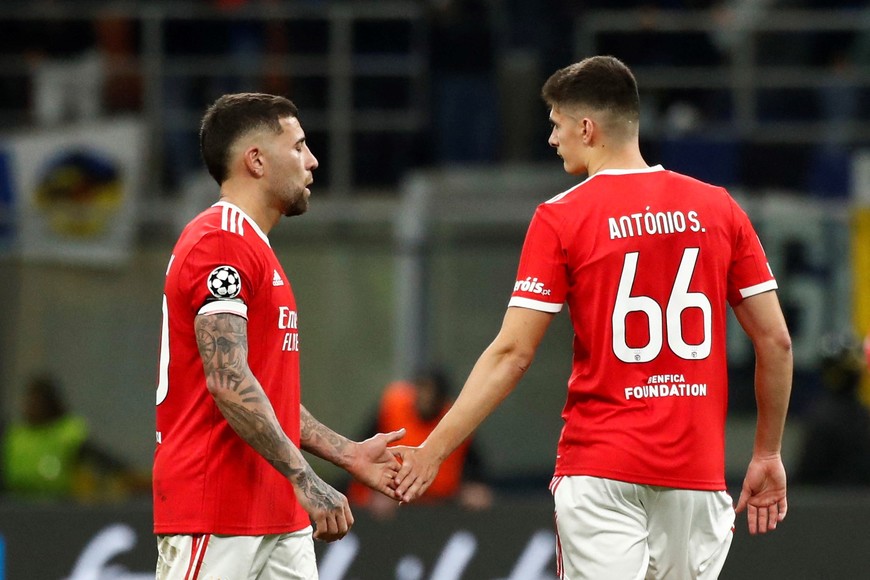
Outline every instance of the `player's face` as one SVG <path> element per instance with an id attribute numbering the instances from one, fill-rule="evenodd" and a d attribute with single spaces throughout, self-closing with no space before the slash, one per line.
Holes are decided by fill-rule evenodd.
<path id="1" fill-rule="evenodd" d="M 564 170 L 568 173 L 574 175 L 585 173 L 587 168 L 584 156 L 584 147 L 582 125 L 578 118 L 553 107 L 550 112 L 549 118 L 552 128 L 548 141 L 549 145 L 555 148 L 558 155 L 562 158 Z"/>
<path id="2" fill-rule="evenodd" d="M 273 162 L 270 184 L 281 213 L 286 216 L 300 215 L 308 209 L 310 193 L 308 186 L 313 182 L 313 170 L 317 168 L 318 162 L 308 147 L 305 136 L 298 119 L 294 117 L 288 117 L 280 120 L 283 132 L 276 136 L 271 146 Z"/>

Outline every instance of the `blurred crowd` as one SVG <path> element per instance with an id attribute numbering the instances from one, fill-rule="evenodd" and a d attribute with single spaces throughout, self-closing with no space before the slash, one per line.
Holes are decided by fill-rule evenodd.
<path id="1" fill-rule="evenodd" d="M 12 17 L 14 1 L 0 22 L 0 45 L 6 64 L 0 77 L 0 114 L 7 128 L 23 122 L 48 127 L 69 120 L 143 111 L 147 94 L 159 98 L 163 187 L 178 188 L 186 175 L 199 168 L 196 144 L 196 113 L 223 92 L 255 90 L 287 94 L 305 111 L 323 111 L 330 96 L 326 81 L 308 73 L 294 76 L 284 57 L 322 55 L 328 50 L 331 31 L 322 20 L 258 17 L 291 4 L 325 8 L 324 0 L 196 0 L 163 4 L 168 12 L 158 39 L 147 36 L 139 2 L 97 2 L 88 5 L 95 18 L 82 18 L 74 0 L 41 0 L 22 4 L 28 17 Z M 639 29 L 606 31 L 595 36 L 595 51 L 619 57 L 640 72 L 645 67 L 675 67 L 694 71 L 698 67 L 728 67 L 747 41 L 745 23 L 757 21 L 773 9 L 863 10 L 866 3 L 855 0 L 541 0 L 418 0 L 426 14 L 429 98 L 427 121 L 422 127 L 401 131 L 362 131 L 355 135 L 358 182 L 394 186 L 405 171 L 416 166 L 546 159 L 546 125 L 537 92 L 543 77 L 578 57 L 578 35 L 590 13 L 599 10 L 633 10 L 640 18 Z M 870 64 L 870 30 L 822 30 L 802 33 L 766 32 L 754 36 L 756 66 L 806 67 L 806 75 L 823 75 L 819 82 L 807 81 L 798 89 L 768 86 L 758 91 L 755 110 L 757 124 L 799 121 L 816 121 L 813 139 L 799 139 L 792 144 L 752 138 L 734 131 L 737 104 L 730 89 L 644 87 L 643 144 L 650 157 L 670 167 L 731 186 L 770 187 L 805 191 L 824 197 L 842 198 L 849 194 L 849 151 L 860 140 L 851 135 L 854 120 L 870 119 L 866 86 L 856 81 Z M 354 53 L 403 56 L 415 41 L 393 21 L 361 26 L 354 28 Z M 369 78 L 355 81 L 353 106 L 388 109 L 408 106 L 413 79 Z M 142 60 L 146 42 L 160 44 L 163 72 L 159 90 L 149 93 L 143 87 L 153 63 Z M 711 27 L 675 32 L 667 19 L 673 13 L 708 10 Z M 173 68 L 174 61 L 191 57 L 206 59 L 193 71 Z M 324 151 L 330 136 L 314 134 L 310 139 Z M 712 157 L 719 161 L 714 168 L 705 161 Z"/>

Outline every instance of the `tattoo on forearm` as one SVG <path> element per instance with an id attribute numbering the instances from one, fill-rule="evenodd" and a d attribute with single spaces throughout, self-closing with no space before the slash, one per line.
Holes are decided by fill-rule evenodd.
<path id="1" fill-rule="evenodd" d="M 332 510 L 341 504 L 340 495 L 315 474 L 287 436 L 278 422 L 267 396 L 251 373 L 247 365 L 247 328 L 245 319 L 231 314 L 214 314 L 196 317 L 196 337 L 206 376 L 212 390 L 226 391 L 225 396 L 214 395 L 217 406 L 234 431 L 282 474 L 293 482 L 311 505 Z M 339 454 L 348 441 L 317 422 L 302 406 L 301 413 L 303 440 L 313 438 L 321 449 L 327 445 L 332 453 Z"/>
<path id="2" fill-rule="evenodd" d="M 268 398 L 247 366 L 247 328 L 245 319 L 231 314 L 214 314 L 205 316 L 198 316 L 195 321 L 197 340 L 209 389 L 226 395 L 215 395 L 215 401 L 224 417 L 237 434 L 286 476 L 291 476 L 300 469 L 301 461 L 294 465 L 288 462 L 288 446 L 295 447 L 283 431 L 275 416 Z"/>
<path id="3" fill-rule="evenodd" d="M 337 459 L 345 450 L 349 443 L 348 439 L 336 433 L 321 423 L 310 414 L 303 405 L 300 413 L 301 427 L 301 439 L 302 447 L 326 459 L 331 460 Z"/>
<path id="4" fill-rule="evenodd" d="M 299 469 L 299 465 L 293 465 L 287 461 L 286 447 L 292 444 L 280 428 L 275 419 L 262 410 L 231 401 L 220 399 L 216 399 L 219 409 L 230 425 L 242 438 L 265 458 L 275 465 L 285 476 L 289 476 Z"/>
<path id="5" fill-rule="evenodd" d="M 304 469 L 296 476 L 296 483 L 299 490 L 308 500 L 313 505 L 320 508 L 332 510 L 340 505 L 340 499 L 338 494 L 334 488 L 325 484 L 321 478 L 316 475 L 310 466 L 306 465 Z"/>

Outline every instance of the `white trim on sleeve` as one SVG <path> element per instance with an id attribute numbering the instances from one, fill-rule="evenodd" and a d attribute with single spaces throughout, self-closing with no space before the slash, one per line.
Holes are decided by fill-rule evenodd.
<path id="1" fill-rule="evenodd" d="M 247 319 L 247 305 L 243 302 L 232 300 L 217 300 L 209 302 L 202 306 L 198 312 L 199 315 L 205 315 L 221 313 L 228 313 L 235 314 L 244 318 Z"/>
<path id="2" fill-rule="evenodd" d="M 557 313 L 561 311 L 563 304 L 547 302 L 521 297 L 511 297 L 508 306 L 511 307 L 520 307 L 540 311 L 552 313 Z"/>
<path id="3" fill-rule="evenodd" d="M 771 280 L 752 286 L 746 288 L 740 289 L 741 298 L 747 298 L 768 291 L 777 289 L 778 287 L 776 280 Z"/>

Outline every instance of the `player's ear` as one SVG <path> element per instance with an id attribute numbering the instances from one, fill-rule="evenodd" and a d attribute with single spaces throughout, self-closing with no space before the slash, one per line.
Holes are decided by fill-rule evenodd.
<path id="1" fill-rule="evenodd" d="M 580 121 L 581 135 L 584 145 L 590 145 L 597 130 L 596 123 L 589 117 L 583 117 Z"/>
<path id="2" fill-rule="evenodd" d="M 255 178 L 263 177 L 264 173 L 264 165 L 263 152 L 259 147 L 251 146 L 246 149 L 243 154 L 243 161 L 245 168 L 250 175 Z"/>

